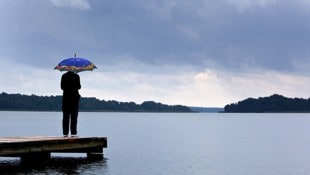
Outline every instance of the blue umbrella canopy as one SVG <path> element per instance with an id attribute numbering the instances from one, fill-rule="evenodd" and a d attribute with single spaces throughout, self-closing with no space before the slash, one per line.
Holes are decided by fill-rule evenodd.
<path id="1" fill-rule="evenodd" d="M 72 58 L 68 58 L 61 61 L 54 69 L 56 69 L 62 71 L 71 71 L 76 73 L 84 71 L 91 71 L 96 68 L 97 68 L 92 62 L 85 58 L 80 58 L 74 57 Z"/>

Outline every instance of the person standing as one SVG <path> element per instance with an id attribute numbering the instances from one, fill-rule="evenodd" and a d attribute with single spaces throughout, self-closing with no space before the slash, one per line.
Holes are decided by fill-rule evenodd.
<path id="1" fill-rule="evenodd" d="M 68 137 L 69 132 L 69 128 L 70 128 L 71 136 L 73 137 L 77 137 L 77 123 L 79 108 L 79 104 L 80 98 L 79 89 L 81 88 L 80 79 L 79 75 L 73 72 L 69 71 L 62 75 L 61 82 L 61 88 L 63 91 L 62 106 L 63 118 L 62 122 L 63 134 L 64 137 Z"/>

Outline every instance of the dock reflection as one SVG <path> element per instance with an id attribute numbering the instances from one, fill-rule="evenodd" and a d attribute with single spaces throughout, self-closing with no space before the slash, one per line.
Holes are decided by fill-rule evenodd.
<path id="1" fill-rule="evenodd" d="M 1 174 L 33 174 L 31 175 L 40 174 L 68 174 L 72 175 L 83 174 L 108 174 L 108 159 L 105 158 L 101 160 L 91 160 L 86 158 L 76 157 L 67 157 L 53 156 L 49 161 L 40 163 L 30 163 L 24 164 L 17 158 L 0 158 L 0 170 Z"/>

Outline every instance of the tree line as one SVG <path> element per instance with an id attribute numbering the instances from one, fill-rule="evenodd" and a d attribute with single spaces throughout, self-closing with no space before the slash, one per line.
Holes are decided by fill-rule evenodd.
<path id="1" fill-rule="evenodd" d="M 137 104 L 133 102 L 120 102 L 113 100 L 108 101 L 102 100 L 92 97 L 82 97 L 80 100 L 80 111 L 117 112 L 193 112 L 189 107 L 180 105 L 168 105 L 151 101 L 146 101 L 141 104 Z M 4 92 L 0 94 L 0 110 L 5 111 L 61 111 L 62 103 L 62 96 L 43 96 L 31 95 L 13 94 L 9 94 Z"/>
<path id="2" fill-rule="evenodd" d="M 235 103 L 227 105 L 224 108 L 224 112 L 228 112 L 253 113 L 275 112 L 310 112 L 310 98 L 308 99 L 296 98 L 288 98 L 281 95 L 275 94 L 268 97 L 261 97 L 257 99 L 252 98 L 248 98 L 242 101 Z"/>

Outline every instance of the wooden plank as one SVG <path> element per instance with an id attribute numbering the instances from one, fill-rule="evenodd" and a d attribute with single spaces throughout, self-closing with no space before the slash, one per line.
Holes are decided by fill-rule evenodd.
<path id="1" fill-rule="evenodd" d="M 75 152 L 91 154 L 94 153 L 102 154 L 103 148 L 107 148 L 107 137 L 45 137 L 39 136 L 37 137 L 16 137 L 0 138 L 0 156 L 13 156 L 20 157 L 31 154 L 36 153 L 42 153 L 61 152 L 65 153 L 70 152 Z"/>

